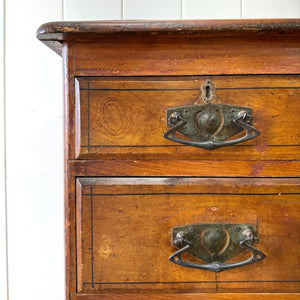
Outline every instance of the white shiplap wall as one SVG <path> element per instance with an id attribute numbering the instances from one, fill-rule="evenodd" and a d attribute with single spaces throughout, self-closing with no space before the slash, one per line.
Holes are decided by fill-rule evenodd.
<path id="1" fill-rule="evenodd" d="M 6 135 L 6 175 L 7 197 L 7 223 L 8 275 L 9 299 L 63 299 L 64 291 L 64 275 L 63 220 L 63 160 L 61 152 L 63 148 L 62 77 L 62 66 L 61 59 L 58 55 L 54 55 L 41 43 L 36 39 L 35 34 L 37 28 L 41 23 L 53 20 L 62 20 L 62 0 L 43 1 L 39 0 L 6 0 L 5 21 L 5 71 Z"/>
<path id="2" fill-rule="evenodd" d="M 136 19 L 195 19 L 300 17 L 300 0 L 168 0 L 26 0 L 0 0 L 0 13 L 1 17 L 0 32 L 0 171 L 0 300 L 17 300 L 21 299 L 40 300 L 64 300 L 63 193 L 63 120 L 61 58 L 36 40 L 35 31 L 40 24 L 55 20 Z"/>
<path id="3" fill-rule="evenodd" d="M 5 97 L 4 90 L 4 20 L 4 0 L 0 0 L 0 299 L 7 300 L 7 267 L 6 260 L 7 262 L 6 251 L 6 203 L 5 170 L 5 112 L 4 101 Z"/>

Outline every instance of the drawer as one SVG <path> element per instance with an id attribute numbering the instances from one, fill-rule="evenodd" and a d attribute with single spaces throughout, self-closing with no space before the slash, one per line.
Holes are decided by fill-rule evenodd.
<path id="1" fill-rule="evenodd" d="M 300 228 L 299 209 L 300 180 L 289 178 L 282 179 L 210 178 L 153 178 L 147 177 L 115 178 L 98 178 L 78 178 L 76 186 L 77 278 L 77 290 L 79 294 L 124 293 L 183 293 L 248 292 L 252 293 L 269 292 L 300 292 L 300 247 L 299 232 Z M 266 254 L 266 258 L 256 263 L 218 273 L 179 266 L 169 261 L 169 257 L 179 249 L 172 245 L 171 230 L 175 227 L 190 224 L 250 224 L 257 227 L 259 242 L 255 247 Z M 229 262 L 241 261 L 251 256 L 249 251 L 245 250 L 229 260 Z M 185 259 L 200 263 L 194 257 L 187 255 Z"/>
<path id="2" fill-rule="evenodd" d="M 278 76 L 260 76 L 210 76 L 156 77 L 76 77 L 75 82 L 75 157 L 81 159 L 185 159 L 244 160 L 300 160 L 300 127 L 296 126 L 300 110 L 300 93 L 299 76 L 294 75 Z M 248 107 L 253 108 L 253 126 L 259 130 L 261 135 L 255 138 L 233 146 L 219 148 L 212 151 L 173 142 L 163 138 L 163 134 L 170 129 L 166 123 L 166 111 L 170 108 L 194 105 L 203 105 L 201 87 L 207 79 L 211 80 L 216 88 L 216 96 L 212 103 Z"/>

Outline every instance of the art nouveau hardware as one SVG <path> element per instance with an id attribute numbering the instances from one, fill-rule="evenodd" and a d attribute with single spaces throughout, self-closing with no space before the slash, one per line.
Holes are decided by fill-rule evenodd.
<path id="1" fill-rule="evenodd" d="M 253 112 L 251 108 L 247 107 L 222 104 L 210 104 L 215 97 L 215 88 L 212 81 L 208 80 L 202 85 L 202 99 L 207 104 L 201 105 L 196 105 L 171 108 L 167 110 L 167 124 L 170 128 L 163 136 L 167 139 L 178 143 L 212 150 L 220 147 L 229 146 L 252 139 L 260 135 L 260 132 L 252 126 Z M 227 140 L 244 130 L 246 135 L 232 140 Z M 188 139 L 183 139 L 175 135 L 177 131 Z"/>
<path id="2" fill-rule="evenodd" d="M 246 224 L 191 224 L 193 225 L 188 225 L 172 228 L 172 244 L 180 249 L 168 258 L 172 262 L 181 266 L 211 271 L 217 273 L 222 271 L 247 265 L 257 262 L 265 258 L 265 254 L 252 246 L 259 242 L 257 235 L 257 226 Z M 223 263 L 231 258 L 246 250 L 251 252 L 251 257 L 243 261 L 228 263 Z M 208 264 L 198 264 L 184 260 L 182 257 L 183 253 L 188 253 L 201 260 Z"/>

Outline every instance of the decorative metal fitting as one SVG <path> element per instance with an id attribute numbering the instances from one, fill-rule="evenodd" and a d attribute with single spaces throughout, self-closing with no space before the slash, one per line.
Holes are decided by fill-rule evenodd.
<path id="1" fill-rule="evenodd" d="M 174 142 L 212 150 L 220 147 L 229 146 L 252 139 L 260 135 L 260 132 L 252 126 L 253 112 L 250 107 L 235 106 L 223 104 L 210 104 L 215 97 L 215 87 L 212 81 L 208 80 L 202 85 L 202 98 L 206 105 L 196 105 L 171 108 L 167 110 L 167 125 L 171 128 L 164 133 L 163 137 Z M 246 132 L 244 136 L 233 140 L 227 140 L 245 129 Z M 189 139 L 183 139 L 175 135 L 177 131 Z"/>
<path id="2" fill-rule="evenodd" d="M 257 235 L 257 226 L 246 224 L 191 224 L 193 225 L 188 225 L 172 228 L 172 244 L 180 249 L 168 258 L 172 262 L 181 266 L 211 271 L 217 273 L 226 270 L 248 265 L 259 261 L 265 259 L 265 254 L 252 246 L 259 242 Z M 228 263 L 223 263 L 231 258 L 248 249 L 253 255 L 249 258 L 240 262 Z M 181 258 L 184 253 L 188 253 L 201 260 L 209 264 L 198 264 L 186 261 Z"/>

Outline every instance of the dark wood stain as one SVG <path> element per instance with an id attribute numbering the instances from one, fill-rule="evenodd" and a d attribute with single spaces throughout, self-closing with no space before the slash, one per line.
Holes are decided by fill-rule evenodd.
<path id="1" fill-rule="evenodd" d="M 66 267 L 66 299 L 79 300 L 103 300 L 134 299 L 141 300 L 198 299 L 295 300 L 300 298 L 299 248 L 300 134 L 297 122 L 300 111 L 299 101 L 300 75 L 300 19 L 279 19 L 275 20 L 135 21 L 57 22 L 44 24 L 37 31 L 37 38 L 63 57 L 64 75 L 65 189 L 65 245 Z M 245 223 L 258 224 L 260 247 L 267 255 L 266 259 L 258 263 L 217 274 L 171 265 L 167 258 L 174 252 L 170 237 L 171 227 L 194 223 Z M 163 139 L 162 134 L 167 130 L 165 112 L 167 108 L 200 103 L 201 85 L 207 79 L 212 80 L 217 88 L 217 103 L 252 107 L 254 112 L 254 126 L 262 132 L 258 138 L 235 146 L 211 151 L 175 144 Z"/>

